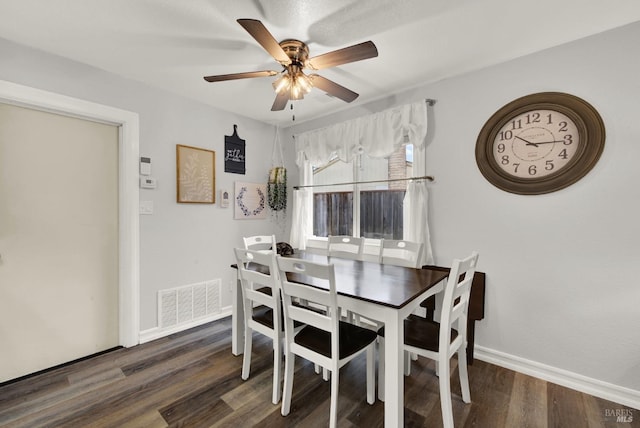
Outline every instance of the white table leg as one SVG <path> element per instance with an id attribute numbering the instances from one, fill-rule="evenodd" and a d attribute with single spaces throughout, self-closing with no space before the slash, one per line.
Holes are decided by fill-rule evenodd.
<path id="1" fill-rule="evenodd" d="M 244 318 L 242 297 L 240 280 L 236 280 L 236 286 L 232 288 L 232 354 L 237 356 L 243 354 L 244 342 Z"/>
<path id="2" fill-rule="evenodd" d="M 393 311 L 386 317 L 385 326 L 385 411 L 384 409 L 385 422 L 384 427 L 402 427 L 404 414 L 404 393 L 403 344 L 402 342 L 404 325 L 402 315 L 397 311 Z"/>

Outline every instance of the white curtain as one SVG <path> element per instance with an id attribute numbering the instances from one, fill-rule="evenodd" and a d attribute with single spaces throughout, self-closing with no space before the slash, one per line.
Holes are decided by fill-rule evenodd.
<path id="1" fill-rule="evenodd" d="M 302 188 L 293 191 L 293 197 L 292 224 L 289 243 L 295 248 L 306 249 L 306 244 L 307 238 L 313 234 L 313 190 L 310 188 Z M 299 168 L 301 185 L 307 185 L 312 184 L 312 165 L 305 157 L 303 152 L 298 152 L 296 162 Z"/>
<path id="2" fill-rule="evenodd" d="M 428 190 L 426 180 L 412 181 L 408 184 L 403 203 L 403 239 L 425 243 L 421 258 L 420 265 L 430 264 L 434 264 L 433 254 L 430 239 L 430 233 L 428 223 Z M 426 148 L 423 144 L 422 148 L 414 148 L 413 172 L 415 176 L 421 176 L 426 175 Z"/>
<path id="3" fill-rule="evenodd" d="M 298 165 L 300 169 L 302 186 L 312 184 L 312 167 L 324 165 L 334 156 L 348 163 L 359 153 L 364 153 L 371 157 L 383 158 L 388 157 L 403 144 L 414 144 L 414 175 L 418 176 L 426 174 L 425 161 L 425 139 L 427 131 L 427 106 L 424 100 L 416 103 L 403 105 L 359 118 L 303 133 L 295 136 Z M 425 243 L 424 257 L 425 263 L 432 259 L 427 219 L 427 190 L 424 182 L 409 183 L 404 203 L 409 205 L 409 210 L 405 208 L 404 227 L 404 239 Z M 306 240 L 312 233 L 312 192 L 308 189 L 301 189 L 294 192 L 293 215 L 290 243 L 297 248 L 305 248 Z"/>
<path id="4" fill-rule="evenodd" d="M 400 106 L 359 118 L 303 133 L 296 136 L 296 150 L 305 154 L 307 160 L 314 166 L 325 165 L 335 153 L 341 161 L 350 162 L 355 154 L 362 152 L 367 154 L 371 157 L 382 158 L 388 157 L 403 144 L 409 143 L 419 147 L 424 146 L 427 127 L 426 103 L 423 101 Z"/>

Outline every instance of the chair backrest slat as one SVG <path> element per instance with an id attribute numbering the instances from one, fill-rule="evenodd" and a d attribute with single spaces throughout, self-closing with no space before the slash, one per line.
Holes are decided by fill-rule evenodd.
<path id="1" fill-rule="evenodd" d="M 274 249 L 276 244 L 275 235 L 257 235 L 243 238 L 245 249 L 265 251 Z"/>
<path id="2" fill-rule="evenodd" d="M 364 247 L 364 238 L 349 236 L 328 236 L 328 255 L 331 257 L 335 257 L 359 260 L 362 260 Z"/>
<path id="3" fill-rule="evenodd" d="M 334 265 L 316 263 L 300 259 L 277 256 L 277 261 L 281 285 L 286 323 L 285 329 L 293 327 L 293 321 L 298 321 L 329 332 L 333 335 L 337 336 L 338 315 L 337 297 L 335 285 Z M 294 281 L 287 278 L 296 275 L 314 279 L 315 284 L 319 281 L 326 285 L 326 289 Z M 293 304 L 297 301 L 307 302 L 305 305 Z M 317 311 L 318 306 L 326 309 L 326 311 Z"/>
<path id="4" fill-rule="evenodd" d="M 460 340 L 466 340 L 466 334 L 467 318 L 471 287 L 477 264 L 478 256 L 478 252 L 474 252 L 469 257 L 462 259 L 457 259 L 453 261 L 452 265 L 444 292 L 444 296 L 442 306 L 440 337 L 439 339 L 440 349 L 445 349 L 451 345 L 451 328 L 455 322 Z"/>
<path id="5" fill-rule="evenodd" d="M 379 254 L 380 263 L 409 267 L 419 268 L 421 261 L 424 244 L 421 243 L 403 240 L 392 240 L 382 239 L 380 245 L 380 256 Z"/>
<path id="6" fill-rule="evenodd" d="M 279 329 L 281 325 L 280 321 L 281 317 L 280 291 L 279 287 L 277 267 L 275 257 L 275 252 L 266 252 L 236 248 L 234 251 L 236 258 L 239 278 L 241 282 L 244 312 L 247 319 L 251 318 L 253 307 L 257 305 L 263 305 L 273 309 L 273 320 L 275 329 Z M 269 292 L 257 291 L 257 289 L 269 288 Z"/>

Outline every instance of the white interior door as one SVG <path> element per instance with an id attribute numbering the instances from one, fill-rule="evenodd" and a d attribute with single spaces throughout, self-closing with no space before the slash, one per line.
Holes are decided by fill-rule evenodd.
<path id="1" fill-rule="evenodd" d="M 118 345 L 118 127 L 76 118 L 4 104 L 0 105 L 0 382 L 24 375 L 101 351 Z"/>

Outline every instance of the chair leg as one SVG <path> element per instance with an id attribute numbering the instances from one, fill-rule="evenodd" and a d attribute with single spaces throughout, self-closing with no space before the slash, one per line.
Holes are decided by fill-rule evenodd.
<path id="1" fill-rule="evenodd" d="M 405 350 L 404 353 L 404 375 L 406 376 L 410 376 L 411 370 L 411 363 L 412 359 L 411 357 L 411 353 Z"/>
<path id="2" fill-rule="evenodd" d="M 330 409 L 330 428 L 337 428 L 337 415 L 338 399 L 339 373 L 339 369 L 336 365 L 333 369 L 331 377 L 331 386 Z"/>
<path id="3" fill-rule="evenodd" d="M 466 403 L 471 403 L 468 375 L 467 359 L 466 354 L 466 349 L 462 346 L 458 352 L 458 368 L 461 388 L 463 401 Z"/>
<path id="4" fill-rule="evenodd" d="M 279 338 L 275 338 L 273 342 L 274 361 L 273 374 L 273 380 L 272 403 L 276 404 L 280 401 L 281 395 L 282 365 L 282 346 Z"/>
<path id="5" fill-rule="evenodd" d="M 444 360 L 443 353 L 440 353 L 440 361 L 439 367 L 440 373 L 439 377 L 440 393 L 441 408 L 444 428 L 453 428 L 454 426 L 453 421 L 452 406 L 450 382 L 450 362 Z"/>
<path id="6" fill-rule="evenodd" d="M 281 414 L 284 416 L 289 415 L 292 396 L 293 377 L 294 373 L 295 357 L 295 353 L 287 352 L 285 359 L 285 367 L 284 380 L 282 401 L 281 410 Z"/>
<path id="7" fill-rule="evenodd" d="M 383 337 L 379 336 L 378 339 L 378 399 L 384 402 L 385 380 L 385 341 Z"/>
<path id="8" fill-rule="evenodd" d="M 314 370 L 316 374 L 320 374 L 321 369 L 322 371 L 322 377 L 324 381 L 328 381 L 330 376 L 329 371 L 325 368 L 320 366 L 316 363 L 314 363 Z"/>
<path id="9" fill-rule="evenodd" d="M 243 361 L 242 373 L 241 378 L 244 380 L 248 380 L 250 373 L 251 356 L 252 348 L 252 332 L 251 328 L 246 327 L 245 330 L 245 339 Z"/>
<path id="10" fill-rule="evenodd" d="M 367 377 L 366 381 L 367 397 L 367 404 L 374 404 L 375 400 L 375 344 L 370 345 L 366 353 L 366 373 Z"/>

